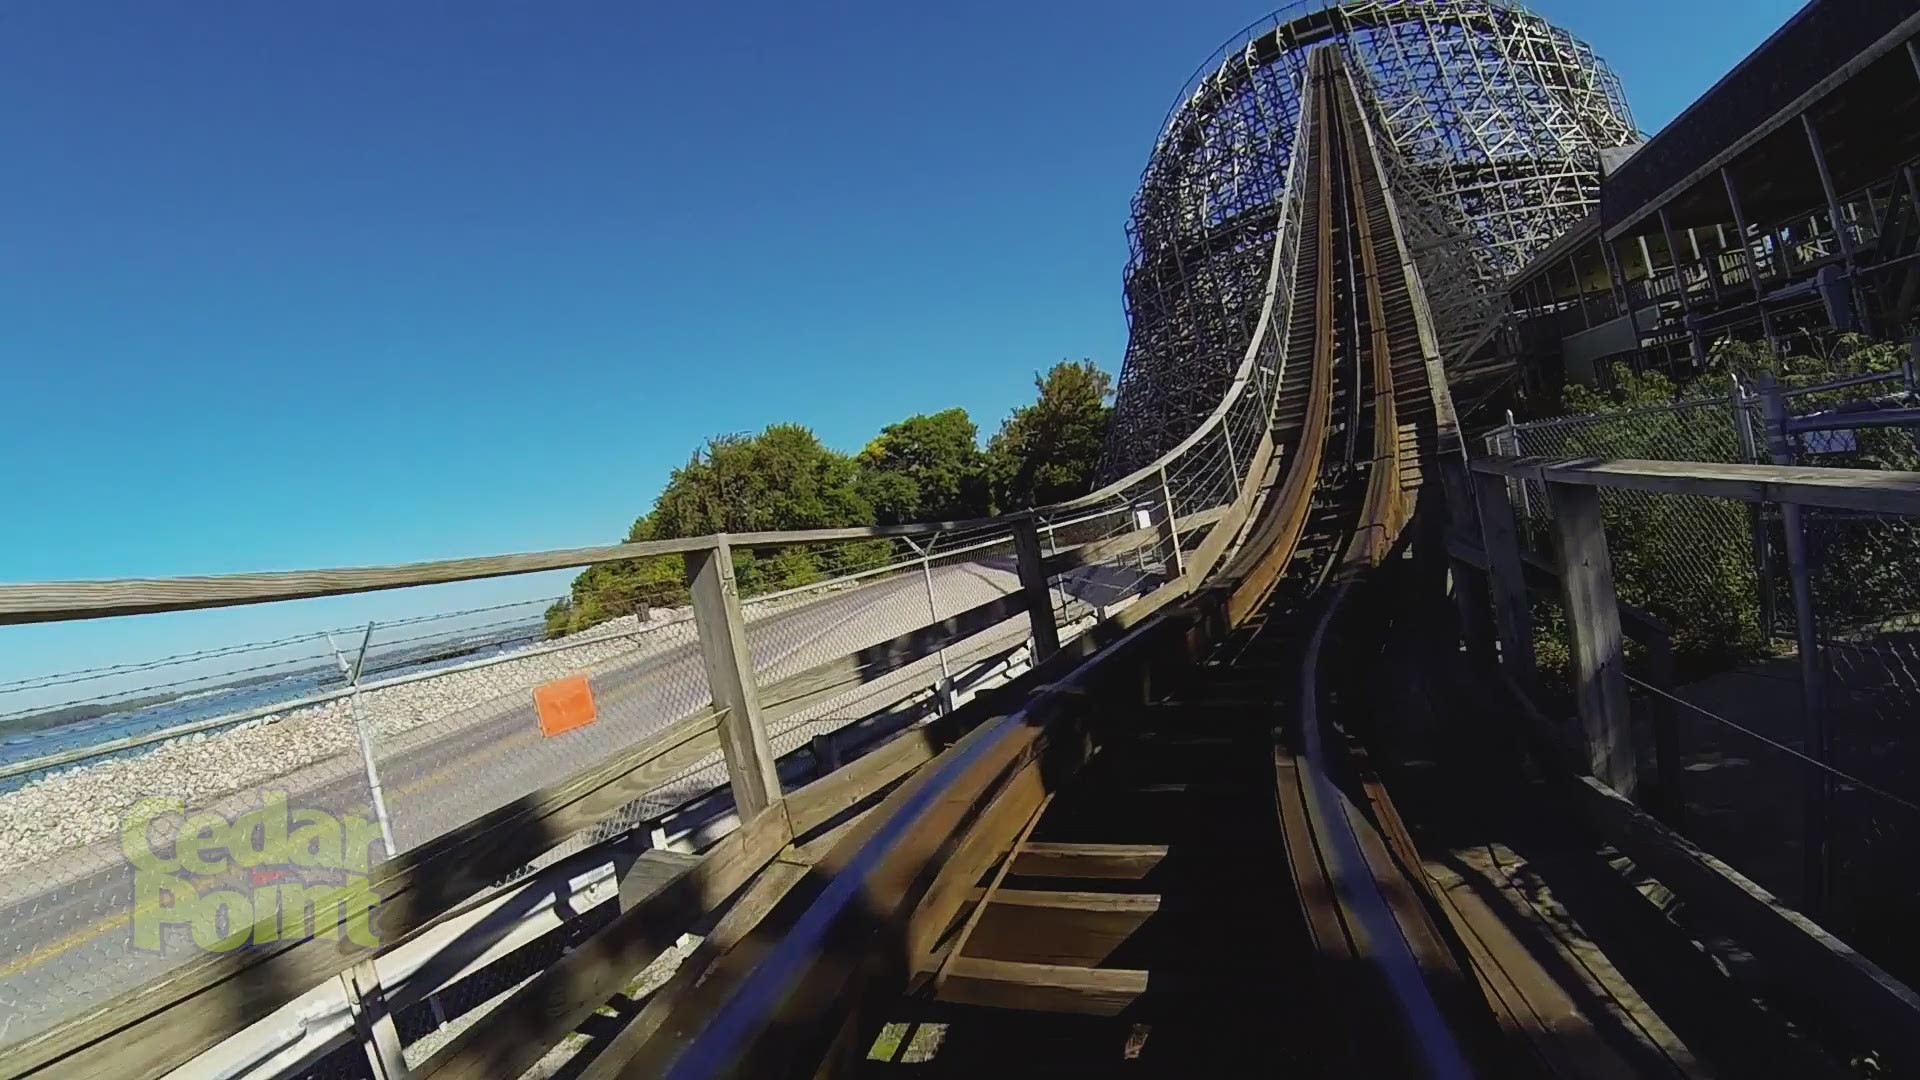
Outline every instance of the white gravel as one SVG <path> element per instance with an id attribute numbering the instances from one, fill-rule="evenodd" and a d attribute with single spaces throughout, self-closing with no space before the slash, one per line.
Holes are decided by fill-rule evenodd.
<path id="1" fill-rule="evenodd" d="M 206 807 L 222 798 L 338 757 L 361 767 L 349 700 L 340 698 L 289 710 L 224 729 L 187 736 L 138 750 L 131 756 L 83 763 L 39 777 L 17 790 L 0 795 L 0 864 L 15 871 L 116 836 L 124 812 L 144 796 L 177 796 L 191 808 Z M 377 738 L 389 738 L 432 723 L 471 724 L 529 704 L 528 690 L 542 683 L 618 657 L 691 641 L 691 622 L 682 634 L 667 625 L 688 620 L 687 609 L 656 610 L 648 623 L 629 615 L 570 638 L 565 648 L 547 652 L 545 644 L 528 646 L 507 655 L 536 654 L 362 691 L 359 700 Z"/>

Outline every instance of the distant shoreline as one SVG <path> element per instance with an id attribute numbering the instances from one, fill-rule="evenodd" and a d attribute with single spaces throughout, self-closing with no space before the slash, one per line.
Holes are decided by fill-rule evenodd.
<path id="1" fill-rule="evenodd" d="M 295 699 L 344 687 L 346 678 L 333 666 L 316 664 L 305 668 L 240 678 L 225 682 L 99 702 L 86 702 L 53 707 L 0 722 L 0 763 L 24 747 L 5 744 L 26 736 L 40 736 L 28 741 L 38 743 L 65 728 L 124 716 L 131 720 L 139 713 L 200 697 L 226 702 L 252 688 L 284 683 L 305 688 Z M 399 651 L 386 656 L 370 656 L 364 676 L 368 678 L 446 665 L 489 651 L 514 649 L 542 637 L 540 624 L 532 623 L 522 631 L 497 638 L 437 644 L 416 652 Z M 162 720 L 162 726 L 190 722 L 197 718 L 183 715 Z M 230 703 L 210 707 L 209 716 L 236 711 Z"/>

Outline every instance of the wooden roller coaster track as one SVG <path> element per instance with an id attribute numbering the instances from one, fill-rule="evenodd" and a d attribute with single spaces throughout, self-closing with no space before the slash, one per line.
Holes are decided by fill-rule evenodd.
<path id="1" fill-rule="evenodd" d="M 774 861 L 681 972 L 614 1036 L 581 1075 L 667 1077 L 1058 1074 L 1466 1076 L 1505 1070 L 1496 1030 L 1511 1023 L 1462 970 L 1451 929 L 1424 897 L 1417 853 L 1382 785 L 1353 761 L 1354 743 L 1330 718 L 1326 668 L 1357 588 L 1404 551 L 1435 418 L 1406 254 L 1352 83 L 1331 49 L 1315 52 L 1304 128 L 1308 147 L 1288 351 L 1309 360 L 1281 385 L 1272 426 L 1278 461 L 1235 552 L 1192 598 L 1164 606 L 1085 658 L 1049 661 L 1018 697 L 978 707 L 974 727 L 863 814 L 852 814 L 802 859 Z"/>

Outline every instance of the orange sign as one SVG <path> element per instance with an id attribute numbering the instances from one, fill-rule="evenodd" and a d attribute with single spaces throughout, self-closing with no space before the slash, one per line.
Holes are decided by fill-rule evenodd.
<path id="1" fill-rule="evenodd" d="M 549 737 L 567 732 L 594 722 L 598 718 L 588 677 L 575 674 L 535 688 L 534 697 L 541 733 Z"/>

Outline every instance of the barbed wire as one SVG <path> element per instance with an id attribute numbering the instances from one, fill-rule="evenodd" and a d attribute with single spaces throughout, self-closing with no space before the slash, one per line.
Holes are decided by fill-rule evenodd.
<path id="1" fill-rule="evenodd" d="M 18 678 L 0 682 L 0 694 L 68 685 L 204 660 L 287 647 L 305 642 L 325 640 L 330 634 L 346 634 L 364 630 L 364 624 L 310 632 L 283 638 L 241 643 L 176 654 L 150 660 L 72 670 Z M 548 597 L 389 621 L 376 621 L 376 628 L 394 628 L 536 605 L 552 605 L 561 597 Z M 509 625 L 513 620 L 493 623 L 487 626 Z M 390 646 L 401 642 L 382 643 Z M 408 640 L 426 640 L 422 637 Z"/>

